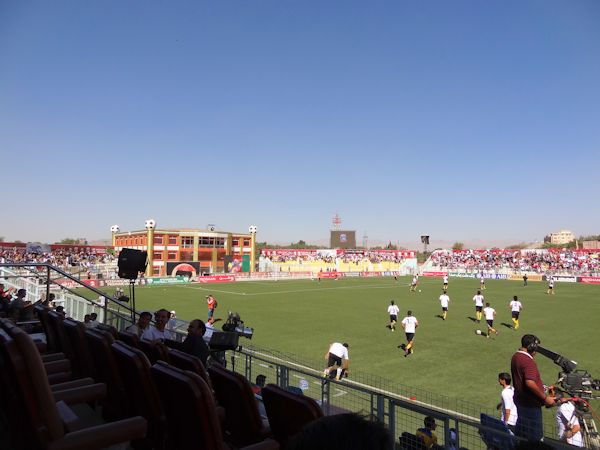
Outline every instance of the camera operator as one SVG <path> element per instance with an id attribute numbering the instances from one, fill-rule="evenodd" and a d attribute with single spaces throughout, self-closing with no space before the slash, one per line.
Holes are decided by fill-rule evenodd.
<path id="1" fill-rule="evenodd" d="M 534 359 L 540 341 L 535 335 L 527 334 L 521 338 L 521 347 L 513 356 L 511 360 L 511 368 L 514 390 L 514 401 L 517 407 L 518 417 L 515 430 L 517 435 L 532 441 L 539 441 L 543 439 L 542 406 L 551 406 L 555 404 L 555 398 L 546 395 L 539 371 Z"/>
<path id="2" fill-rule="evenodd" d="M 568 398 L 556 400 L 560 405 L 557 411 L 556 416 L 558 431 L 558 439 L 565 441 L 569 444 L 578 447 L 584 447 L 583 438 L 579 421 L 576 414 L 574 403 Z"/>

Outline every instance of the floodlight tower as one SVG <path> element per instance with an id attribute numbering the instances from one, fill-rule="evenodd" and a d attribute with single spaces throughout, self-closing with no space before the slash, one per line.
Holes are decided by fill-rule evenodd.
<path id="1" fill-rule="evenodd" d="M 112 245 L 114 249 L 116 242 L 116 235 L 119 231 L 120 229 L 119 225 L 114 225 L 109 229 L 111 230 L 112 238 Z"/>
<path id="2" fill-rule="evenodd" d="M 367 232 L 365 229 L 363 236 L 363 248 L 366 250 L 368 250 L 368 237 Z"/>
<path id="3" fill-rule="evenodd" d="M 156 227 L 156 221 L 153 219 L 149 219 L 145 221 L 145 227 L 147 230 L 147 246 L 148 262 L 146 270 L 146 276 L 151 277 L 153 274 L 154 238 L 154 231 Z"/>
<path id="4" fill-rule="evenodd" d="M 249 232 L 251 236 L 251 251 L 250 272 L 254 272 L 256 256 L 256 242 L 257 226 L 253 225 L 252 225 L 250 226 L 249 227 Z"/>

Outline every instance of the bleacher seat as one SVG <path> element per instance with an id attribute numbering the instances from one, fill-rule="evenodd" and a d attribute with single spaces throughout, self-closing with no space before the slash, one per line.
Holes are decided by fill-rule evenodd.
<path id="1" fill-rule="evenodd" d="M 94 378 L 96 370 L 88 343 L 85 337 L 85 328 L 84 324 L 68 317 L 62 323 L 63 328 L 73 354 L 73 359 L 71 360 L 73 367 L 74 376 L 78 378 L 85 377 L 90 377 Z"/>
<path id="2" fill-rule="evenodd" d="M 140 350 L 127 345 L 117 340 L 111 347 L 124 385 L 126 394 L 128 415 L 140 415 L 148 421 L 148 434 L 146 443 L 138 443 L 143 448 L 147 445 L 159 450 L 166 448 L 167 431 L 166 426 L 166 420 L 159 396 L 151 376 L 150 370 L 151 366 L 149 361 L 145 354 Z"/>
<path id="3" fill-rule="evenodd" d="M 31 337 L 21 330 L 16 329 L 11 336 L 22 358 L 22 364 L 16 375 L 19 382 L 13 384 L 23 398 L 24 415 L 21 429 L 28 432 L 23 437 L 27 442 L 27 449 L 75 449 L 79 448 L 98 449 L 144 436 L 146 432 L 146 421 L 141 417 L 134 417 L 120 421 L 87 428 L 83 428 L 79 419 L 68 406 L 66 400 L 80 403 L 97 400 L 101 395 L 104 388 L 103 384 L 86 386 L 56 392 L 52 391 L 45 375 L 41 358 Z"/>
<path id="4" fill-rule="evenodd" d="M 242 375 L 228 370 L 219 366 L 210 366 L 208 370 L 218 403 L 225 408 L 225 430 L 229 440 L 238 447 L 247 446 L 262 441 L 271 435 L 270 430 L 263 422 L 259 413 L 258 406 L 249 381 Z"/>
<path id="5" fill-rule="evenodd" d="M 426 450 L 427 448 L 424 442 L 415 435 L 411 433 L 407 432 L 403 432 L 399 439 L 400 447 L 404 450 Z"/>
<path id="6" fill-rule="evenodd" d="M 118 331 L 118 335 L 116 340 L 120 340 L 129 345 L 135 348 L 139 348 L 139 340 L 140 340 L 137 334 L 122 330 L 124 331 Z"/>
<path id="7" fill-rule="evenodd" d="M 487 415 L 483 413 L 480 414 L 481 425 L 490 429 L 498 431 L 495 432 L 480 428 L 479 433 L 482 439 L 488 448 L 496 450 L 512 450 L 519 444 L 517 439 L 501 420 Z"/>
<path id="8" fill-rule="evenodd" d="M 95 377 L 97 381 L 106 383 L 107 387 L 107 396 L 103 404 L 103 415 L 106 420 L 116 420 L 125 417 L 127 409 L 126 394 L 122 379 L 112 351 L 112 345 L 115 341 L 110 333 L 93 328 L 91 329 L 86 329 L 85 334 L 96 369 Z"/>
<path id="9" fill-rule="evenodd" d="M 139 339 L 139 348 L 146 356 L 151 364 L 155 364 L 158 360 L 169 362 L 169 350 L 162 342 L 158 341 L 151 341 L 143 339 Z"/>
<path id="10" fill-rule="evenodd" d="M 261 393 L 271 430 L 275 438 L 283 449 L 291 437 L 297 433 L 307 424 L 324 416 L 323 412 L 315 400 L 306 396 L 293 393 L 274 384 L 269 384 L 262 388 Z"/>

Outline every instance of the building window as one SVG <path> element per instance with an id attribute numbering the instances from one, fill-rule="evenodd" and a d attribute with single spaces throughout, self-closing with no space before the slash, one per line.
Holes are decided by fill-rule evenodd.
<path id="1" fill-rule="evenodd" d="M 239 240 L 238 238 L 234 238 L 233 240 L 232 238 L 232 246 L 238 246 L 239 244 Z"/>
<path id="2" fill-rule="evenodd" d="M 244 247 L 250 246 L 250 240 L 248 239 L 244 239 L 243 243 Z"/>
<path id="3" fill-rule="evenodd" d="M 162 252 L 154 252 L 153 255 L 154 260 L 162 260 L 162 256 L 163 256 Z"/>
<path id="4" fill-rule="evenodd" d="M 163 237 L 161 236 L 154 236 L 154 244 L 162 245 L 163 243 Z"/>
<path id="5" fill-rule="evenodd" d="M 199 247 L 208 248 L 224 248 L 225 244 L 225 238 L 219 237 L 216 238 L 214 237 L 201 236 L 199 239 Z"/>
<path id="6" fill-rule="evenodd" d="M 160 267 L 154 267 L 153 270 L 153 275 L 160 275 L 161 269 Z"/>
<path id="7" fill-rule="evenodd" d="M 173 252 L 171 251 L 169 252 L 168 253 L 168 260 L 176 260 L 177 258 L 177 252 Z"/>
<path id="8" fill-rule="evenodd" d="M 169 238 L 169 245 L 177 245 L 177 236 L 170 235 Z"/>
<path id="9" fill-rule="evenodd" d="M 185 236 L 181 238 L 181 247 L 184 248 L 193 248 L 193 246 L 194 238 L 190 236 Z"/>

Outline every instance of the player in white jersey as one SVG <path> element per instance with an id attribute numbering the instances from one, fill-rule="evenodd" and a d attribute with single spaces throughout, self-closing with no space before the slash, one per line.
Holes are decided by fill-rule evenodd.
<path id="1" fill-rule="evenodd" d="M 402 320 L 401 324 L 405 332 L 407 343 L 406 345 L 402 344 L 400 347 L 404 349 L 405 355 L 403 356 L 407 357 L 408 355 L 413 353 L 413 346 L 414 336 L 416 332 L 416 328 L 419 326 L 418 321 L 416 317 L 412 316 L 412 311 L 409 310 L 406 317 Z"/>
<path id="2" fill-rule="evenodd" d="M 444 292 L 440 295 L 439 299 L 442 310 L 442 320 L 446 320 L 450 299 L 444 290 Z"/>
<path id="3" fill-rule="evenodd" d="M 340 380 L 343 371 L 347 377 L 349 364 L 349 358 L 348 351 L 349 345 L 346 343 L 341 344 L 336 342 L 331 344 L 325 356 L 328 366 L 324 371 L 323 376 L 325 377 L 329 376 L 331 370 L 335 368 L 336 370 L 336 380 Z"/>
<path id="4" fill-rule="evenodd" d="M 487 334 L 487 338 L 489 338 L 491 333 L 496 333 L 494 334 L 498 335 L 498 330 L 494 329 L 493 324 L 496 313 L 495 309 L 491 307 L 489 302 L 488 302 L 483 310 L 483 312 L 485 316 L 488 328 Z"/>
<path id="5" fill-rule="evenodd" d="M 410 290 L 411 292 L 415 292 L 417 288 L 419 276 L 418 275 L 414 275 L 412 280 Z"/>
<path id="6" fill-rule="evenodd" d="M 477 291 L 477 294 L 473 297 L 473 301 L 475 302 L 476 317 L 476 321 L 479 323 L 481 320 L 482 316 L 482 312 L 484 304 L 484 297 L 481 293 L 481 291 Z"/>
<path id="7" fill-rule="evenodd" d="M 550 276 L 548 279 L 548 287 L 547 294 L 555 295 L 554 294 L 554 285 L 555 281 L 553 276 Z"/>
<path id="8" fill-rule="evenodd" d="M 399 312 L 399 308 L 395 303 L 393 299 L 387 309 L 388 313 L 389 313 L 390 323 L 388 327 L 389 327 L 392 332 L 395 331 L 395 325 L 397 321 L 397 316 Z"/>
<path id="9" fill-rule="evenodd" d="M 519 318 L 520 312 L 523 308 L 523 304 L 519 301 L 517 296 L 515 295 L 509 305 L 511 309 L 511 312 L 513 324 L 513 329 L 516 330 L 519 328 Z"/>
<path id="10" fill-rule="evenodd" d="M 482 271 L 480 274 L 480 290 L 485 290 L 486 288 L 485 283 L 485 279 L 484 274 Z"/>
<path id="11" fill-rule="evenodd" d="M 444 292 L 446 292 L 448 288 L 448 284 L 449 278 L 448 274 L 447 274 L 443 276 L 443 288 Z"/>

